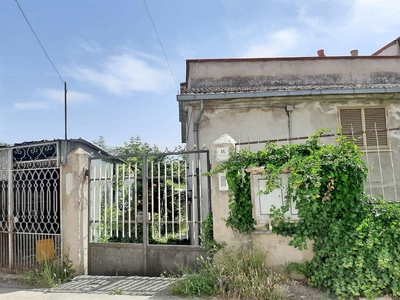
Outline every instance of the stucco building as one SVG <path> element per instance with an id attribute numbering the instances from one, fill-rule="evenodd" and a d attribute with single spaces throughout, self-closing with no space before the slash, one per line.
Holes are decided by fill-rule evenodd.
<path id="1" fill-rule="evenodd" d="M 213 59 L 188 59 L 186 63 L 186 81 L 181 84 L 181 92 L 177 97 L 182 127 L 182 142 L 186 143 L 188 149 L 205 146 L 210 148 L 213 167 L 221 161 L 219 151 L 225 147 L 238 148 L 249 147 L 254 150 L 262 148 L 265 141 L 277 139 L 283 142 L 295 142 L 302 137 L 311 135 L 321 128 L 330 128 L 334 133 L 338 127 L 342 127 L 342 132 L 350 138 L 356 138 L 359 149 L 365 152 L 368 165 L 373 166 L 368 176 L 369 180 L 365 190 L 373 194 L 381 194 L 390 201 L 400 201 L 400 132 L 399 128 L 400 116 L 400 37 L 369 56 L 358 56 L 358 51 L 353 50 L 349 56 L 325 56 L 323 50 L 318 50 L 318 56 L 310 57 Z M 213 180 L 212 193 L 216 240 L 231 242 L 237 238 L 230 230 L 226 228 L 221 220 L 227 216 L 228 193 L 221 188 L 221 177 L 214 176 Z M 252 238 L 259 241 L 269 249 L 279 250 L 270 252 L 271 259 L 278 265 L 295 260 L 300 261 L 305 259 L 311 254 L 297 252 L 286 245 L 286 239 L 269 234 L 255 234 Z M 255 207 L 266 204 L 256 203 L 261 200 L 253 199 Z M 254 218 L 261 215 L 254 210 Z M 334 143 L 334 138 L 326 141 Z M 260 219 L 267 221 L 269 216 Z"/>

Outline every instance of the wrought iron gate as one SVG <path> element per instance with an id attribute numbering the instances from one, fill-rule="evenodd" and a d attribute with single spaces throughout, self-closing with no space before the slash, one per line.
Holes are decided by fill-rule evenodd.
<path id="1" fill-rule="evenodd" d="M 33 268 L 45 260 L 60 256 L 61 247 L 60 208 L 60 178 L 59 145 L 58 142 L 30 144 L 23 144 L 19 146 L 0 148 L 0 268 L 17 270 Z"/>
<path id="2" fill-rule="evenodd" d="M 199 237 L 201 222 L 207 213 L 211 211 L 210 188 L 210 177 L 201 175 L 210 170 L 209 151 L 205 149 L 197 151 L 142 154 L 114 158 L 92 159 L 90 165 L 90 202 L 89 206 L 90 214 L 89 229 L 90 233 L 89 254 L 89 269 L 92 274 L 100 272 L 99 267 L 96 263 L 108 258 L 99 259 L 100 251 L 95 256 L 91 250 L 95 246 L 104 247 L 104 243 L 120 243 L 113 246 L 119 248 L 121 243 L 133 245 L 138 249 L 138 255 L 142 264 L 137 268 L 141 270 L 131 270 L 129 274 L 149 274 L 149 269 L 155 268 L 149 262 L 149 248 L 153 245 L 178 245 L 199 246 L 200 241 Z M 112 259 L 106 262 L 110 270 L 112 263 Z M 128 273 L 120 270 L 119 274 Z M 106 251 L 112 251 L 109 246 Z"/>

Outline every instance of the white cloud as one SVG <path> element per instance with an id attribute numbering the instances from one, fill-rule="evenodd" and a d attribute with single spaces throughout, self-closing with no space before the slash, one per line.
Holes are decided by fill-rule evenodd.
<path id="1" fill-rule="evenodd" d="M 78 47 L 82 48 L 85 51 L 91 53 L 98 53 L 102 52 L 102 47 L 96 42 L 91 40 L 89 41 L 81 41 L 78 43 Z"/>
<path id="2" fill-rule="evenodd" d="M 88 67 L 82 67 L 69 71 L 70 75 L 80 80 L 89 82 L 111 94 L 118 95 L 125 95 L 134 92 L 151 92 L 160 93 L 173 85 L 173 81 L 167 69 L 158 69 L 150 66 L 149 61 L 159 61 L 156 57 L 143 53 L 136 52 L 129 54 L 124 54 L 112 56 L 106 59 L 98 70 Z"/>
<path id="3" fill-rule="evenodd" d="M 46 99 L 50 102 L 50 101 L 61 102 L 63 103 L 64 101 L 65 94 L 63 89 L 40 89 L 39 92 L 40 96 Z M 94 100 L 92 95 L 87 93 L 83 93 L 74 91 L 69 91 L 67 85 L 67 99 L 68 103 L 86 102 Z"/>
<path id="4" fill-rule="evenodd" d="M 50 103 L 45 101 L 36 101 L 31 102 L 18 102 L 14 103 L 14 108 L 18 109 L 19 110 L 41 110 L 50 108 Z"/>
<path id="5" fill-rule="evenodd" d="M 360 49 L 360 55 L 369 55 L 385 45 L 375 42 L 384 39 L 388 43 L 399 36 L 400 22 L 399 14 L 400 10 L 400 0 L 356 0 L 352 1 L 338 0 L 334 2 L 325 0 L 295 1 L 295 8 L 297 12 L 291 21 L 290 25 L 284 22 L 275 22 L 269 26 L 263 20 L 249 23 L 240 33 L 241 39 L 247 41 L 243 44 L 240 56 L 249 57 L 305 56 L 316 55 L 316 51 L 321 48 L 325 48 L 327 55 L 349 55 L 349 51 L 353 49 Z M 273 28 L 266 32 L 262 32 L 266 28 Z"/>
<path id="6" fill-rule="evenodd" d="M 243 54 L 243 57 L 274 57 L 288 55 L 292 50 L 297 48 L 301 35 L 296 29 L 292 28 L 288 28 L 286 29 L 281 29 L 274 32 L 267 33 L 264 38 L 265 38 L 265 43 L 259 43 L 251 45 L 248 48 Z"/>
<path id="7" fill-rule="evenodd" d="M 348 22 L 346 28 L 363 32 L 365 34 L 371 31 L 378 33 L 383 33 L 394 27 L 400 28 L 400 0 L 355 0 L 353 4 L 351 18 Z M 393 39 L 397 38 L 396 35 Z"/>
<path id="8" fill-rule="evenodd" d="M 43 99 L 40 101 L 18 102 L 14 103 L 14 108 L 21 110 L 38 110 L 51 109 L 63 103 L 64 103 L 64 90 L 60 89 L 61 90 L 55 89 L 39 89 L 34 97 Z M 84 102 L 86 103 L 94 100 L 92 95 L 90 94 L 73 91 L 67 91 L 67 101 L 69 104 L 74 103 L 79 103 Z"/>
<path id="9" fill-rule="evenodd" d="M 351 1 L 341 0 L 337 0 L 334 7 L 328 7 L 327 11 L 315 10 L 314 12 L 308 2 L 297 2 L 299 16 L 298 17 L 299 21 L 306 29 L 325 34 L 329 36 L 340 36 L 342 39 L 350 37 L 356 38 L 360 36 L 370 35 L 372 33 L 381 33 L 400 25 L 400 19 L 398 15 L 400 11 L 400 0 L 357 0 Z"/>

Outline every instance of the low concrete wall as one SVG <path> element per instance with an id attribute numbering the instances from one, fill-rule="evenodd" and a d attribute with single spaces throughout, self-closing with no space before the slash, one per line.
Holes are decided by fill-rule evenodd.
<path id="1" fill-rule="evenodd" d="M 169 272 L 171 271 L 176 272 L 181 267 L 190 267 L 195 268 L 197 259 L 200 255 L 207 255 L 202 247 L 175 245 L 148 245 L 147 250 L 148 271 L 145 270 L 143 262 L 145 258 L 142 244 L 108 243 L 89 243 L 89 275 L 125 276 L 139 275 L 144 276 L 158 276 L 165 271 Z"/>
<path id="2" fill-rule="evenodd" d="M 143 249 L 141 244 L 108 243 L 107 243 L 89 243 L 89 275 L 125 276 L 136 275 L 144 275 L 142 248 Z"/>

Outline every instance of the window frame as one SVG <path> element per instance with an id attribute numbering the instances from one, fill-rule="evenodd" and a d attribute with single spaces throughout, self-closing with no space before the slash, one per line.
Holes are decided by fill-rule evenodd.
<path id="1" fill-rule="evenodd" d="M 251 183 L 253 211 L 253 217 L 257 222 L 258 226 L 260 224 L 268 223 L 272 221 L 271 214 L 269 210 L 273 203 L 277 208 L 281 208 L 286 202 L 288 181 L 291 173 L 282 173 L 278 175 L 281 187 L 273 190 L 268 195 L 261 192 L 266 190 L 265 183 L 268 181 L 265 174 L 252 174 Z M 289 217 L 293 220 L 299 220 L 298 213 L 297 209 L 295 207 L 296 203 L 293 201 L 291 201 L 289 211 L 285 213 L 285 217 Z M 276 199 L 277 193 L 281 194 L 277 197 L 281 199 Z M 278 200 L 281 203 L 278 204 L 276 200 Z M 267 208 L 268 207 L 267 211 L 262 210 Z"/>
<path id="2" fill-rule="evenodd" d="M 362 141 L 361 145 L 356 143 L 359 149 L 362 150 L 388 149 L 390 145 L 390 141 L 388 132 L 389 128 L 388 123 L 388 111 L 387 106 L 380 105 L 372 106 L 365 105 L 363 106 L 341 106 L 337 107 L 337 119 L 339 127 L 343 128 L 341 116 L 341 110 L 349 110 L 353 109 L 354 110 L 359 109 L 361 112 L 361 125 L 362 135 L 353 137 L 357 139 L 361 137 Z M 384 121 L 386 133 L 385 131 L 385 139 L 386 143 L 381 145 L 368 145 L 368 142 L 366 128 L 367 125 L 365 111 L 367 109 L 384 109 L 384 116 L 385 120 Z M 348 140 L 352 140 L 352 136 L 346 135 L 348 136 Z M 380 130 L 383 128 L 378 128 L 376 129 Z M 378 141 L 381 137 L 378 137 Z M 352 124 L 347 124 L 350 125 Z"/>

